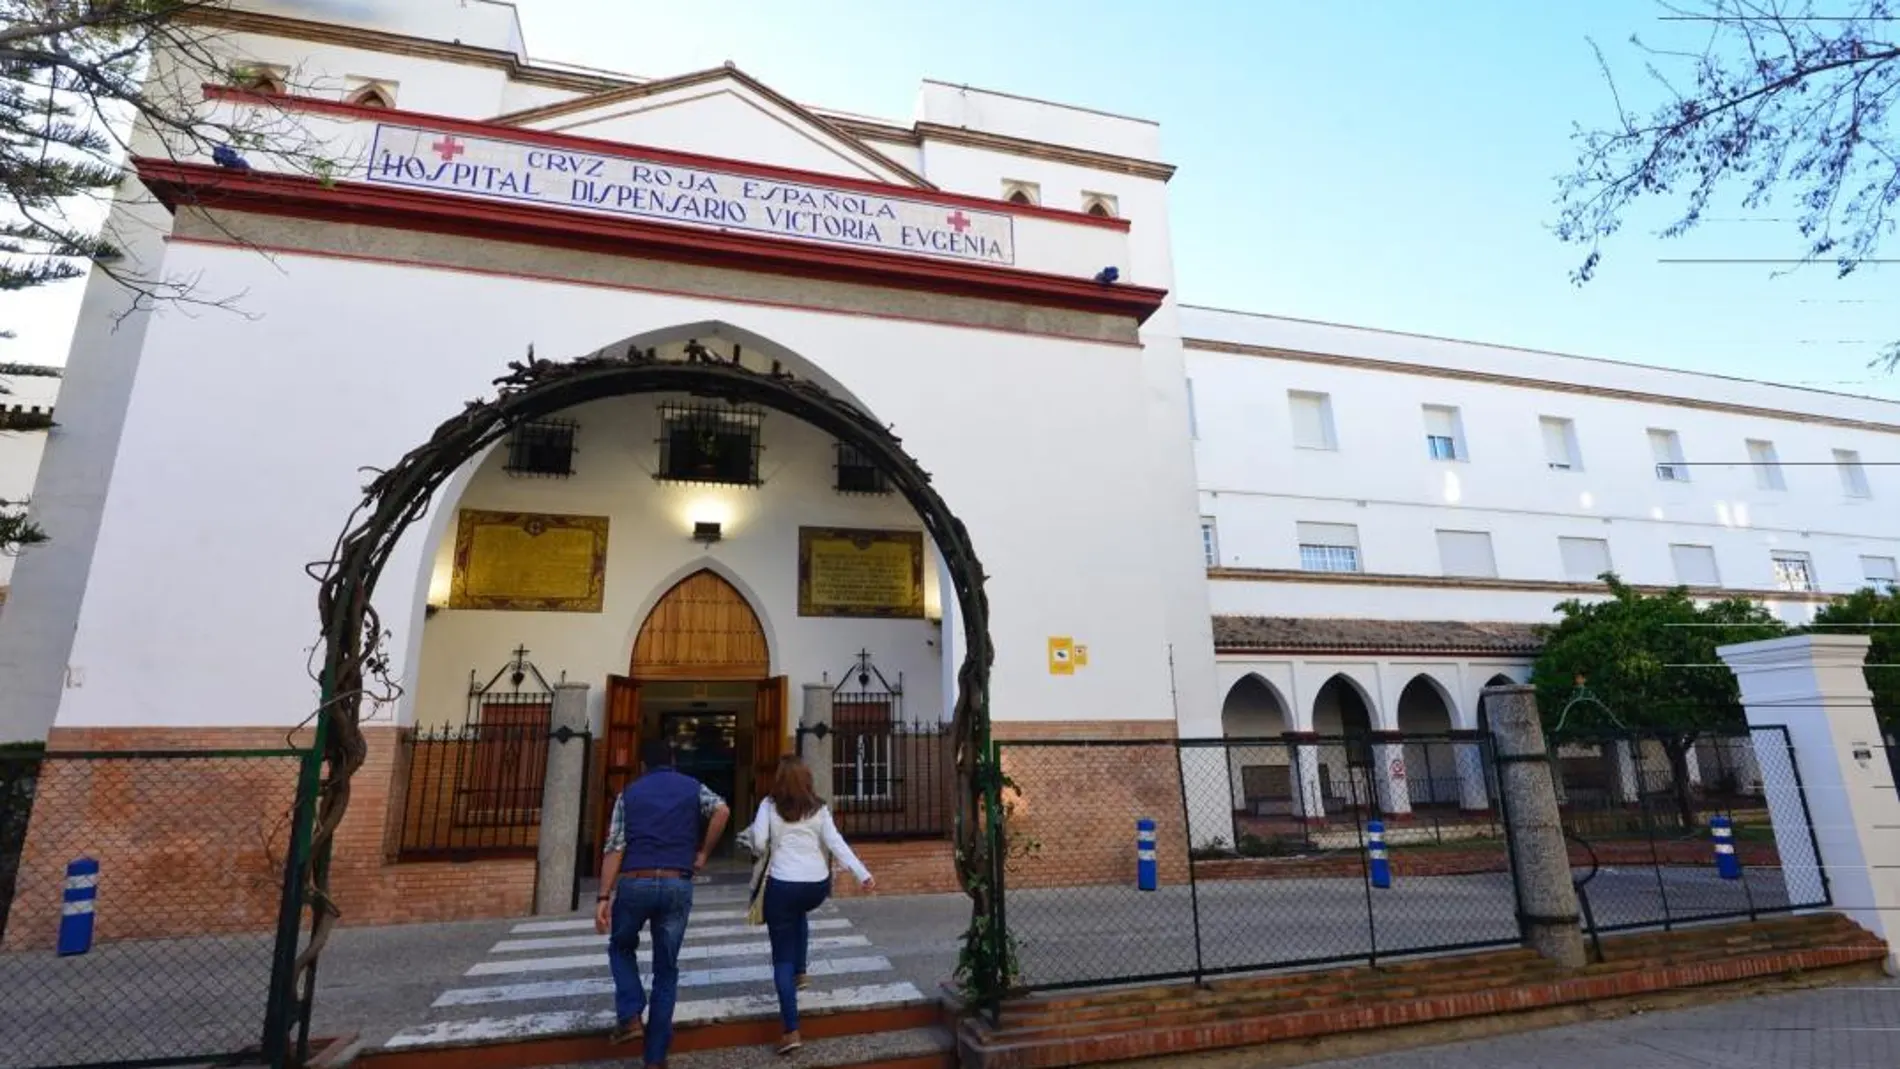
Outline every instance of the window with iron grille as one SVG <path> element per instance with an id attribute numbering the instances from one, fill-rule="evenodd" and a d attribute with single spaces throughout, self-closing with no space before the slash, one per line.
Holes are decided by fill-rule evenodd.
<path id="1" fill-rule="evenodd" d="M 1777 589 L 1792 592 L 1810 592 L 1816 589 L 1810 556 L 1803 552 L 1778 552 L 1771 555 Z"/>
<path id="2" fill-rule="evenodd" d="M 758 408 L 713 404 L 663 404 L 661 410 L 660 461 L 656 478 L 669 481 L 747 485 L 759 485 L 760 432 L 764 413 Z"/>
<path id="3" fill-rule="evenodd" d="M 508 457 L 505 469 L 511 475 L 567 477 L 574 473 L 572 463 L 578 424 L 571 420 L 547 419 L 527 422 L 517 425 L 510 437 Z"/>
<path id="4" fill-rule="evenodd" d="M 1302 570 L 1318 572 L 1346 572 L 1355 573 L 1361 571 L 1357 525 L 1301 522 L 1296 527 Z"/>
<path id="5" fill-rule="evenodd" d="M 840 442 L 836 444 L 836 474 L 834 487 L 839 493 L 856 494 L 887 494 L 891 492 L 891 488 L 883 470 L 859 449 L 846 443 Z"/>
<path id="6" fill-rule="evenodd" d="M 842 695 L 834 698 L 833 717 L 836 728 L 834 751 L 834 782 L 839 798 L 854 801 L 876 801 L 889 799 L 893 795 L 894 765 L 892 755 L 896 726 L 892 721 L 890 700 L 887 696 L 867 695 Z"/>

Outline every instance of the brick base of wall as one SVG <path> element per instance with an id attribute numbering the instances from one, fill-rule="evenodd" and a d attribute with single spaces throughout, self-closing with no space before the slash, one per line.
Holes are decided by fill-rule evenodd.
<path id="1" fill-rule="evenodd" d="M 1314 1048 L 1322 1038 L 1356 1033 L 1386 1036 L 1440 1022 L 1481 1021 L 1492 1027 L 1503 1019 L 1569 1006 L 1831 970 L 1844 971 L 1843 980 L 1877 972 L 1888 951 L 1884 943 L 1836 913 L 1736 924 L 1605 939 L 1605 962 L 1566 971 L 1526 950 L 1432 958 L 1366 968 L 1320 971 L 1014 1000 L 1003 1004 L 998 1023 L 981 1016 L 965 1016 L 958 1033 L 963 1065 L 977 1069 L 1049 1069 L 1249 1047 L 1262 1048 L 1245 1054 L 1247 1065 L 1291 1064 L 1326 1055 Z"/>
<path id="2" fill-rule="evenodd" d="M 924 841 L 920 842 L 871 842 L 854 844 L 853 849 L 876 878 L 878 894 L 882 896 L 957 893 L 960 889 L 954 867 L 954 849 L 949 841 Z M 842 898 L 862 895 L 856 879 L 848 873 L 839 873 L 833 879 L 833 896 Z"/>
<path id="3" fill-rule="evenodd" d="M 50 945 L 55 933 L 66 864 L 81 855 L 100 861 L 96 939 L 157 938 L 272 929 L 276 921 L 297 768 L 293 759 L 116 759 L 102 763 L 60 758 L 61 751 L 254 750 L 309 745 L 307 735 L 289 737 L 280 729 L 55 728 L 51 733 L 21 863 L 19 886 L 6 933 L 8 949 Z M 523 915 L 531 911 L 537 862 L 531 859 L 392 864 L 389 809 L 397 750 L 394 727 L 367 727 L 368 759 L 352 781 L 352 798 L 332 850 L 331 894 L 343 924 L 368 925 Z"/>

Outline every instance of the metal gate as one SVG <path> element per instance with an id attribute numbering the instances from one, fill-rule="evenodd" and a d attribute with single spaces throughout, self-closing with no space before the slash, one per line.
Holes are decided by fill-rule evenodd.
<path id="1" fill-rule="evenodd" d="M 1004 789 L 996 931 L 1005 932 L 1012 990 L 1041 990 L 1226 974 L 1512 945 L 1520 940 L 1518 898 L 1489 740 L 1476 732 L 1447 734 L 1150 741 L 1012 741 L 997 744 Z M 1153 821 L 1155 862 L 1151 888 L 1144 888 L 1137 853 L 1137 827 Z M 1385 858 L 1371 849 L 1383 838 Z"/>

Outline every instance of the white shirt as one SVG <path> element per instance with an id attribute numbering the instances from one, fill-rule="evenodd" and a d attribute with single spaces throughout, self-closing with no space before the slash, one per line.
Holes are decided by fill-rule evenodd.
<path id="1" fill-rule="evenodd" d="M 828 807 L 820 807 L 817 812 L 797 822 L 788 822 L 779 817 L 771 799 L 767 798 L 761 805 L 748 833 L 754 850 L 761 853 L 771 841 L 771 858 L 768 877 L 786 882 L 817 882 L 831 879 L 831 866 L 826 854 L 842 863 L 860 883 L 868 881 L 871 875 L 837 830 Z"/>

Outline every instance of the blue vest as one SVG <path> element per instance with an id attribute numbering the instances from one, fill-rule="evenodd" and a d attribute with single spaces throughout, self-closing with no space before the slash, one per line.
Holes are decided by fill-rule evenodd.
<path id="1" fill-rule="evenodd" d="M 664 869 L 693 872 L 701 839 L 700 782 L 672 769 L 658 769 L 641 776 L 626 788 L 623 794 L 626 845 L 620 871 Z"/>

